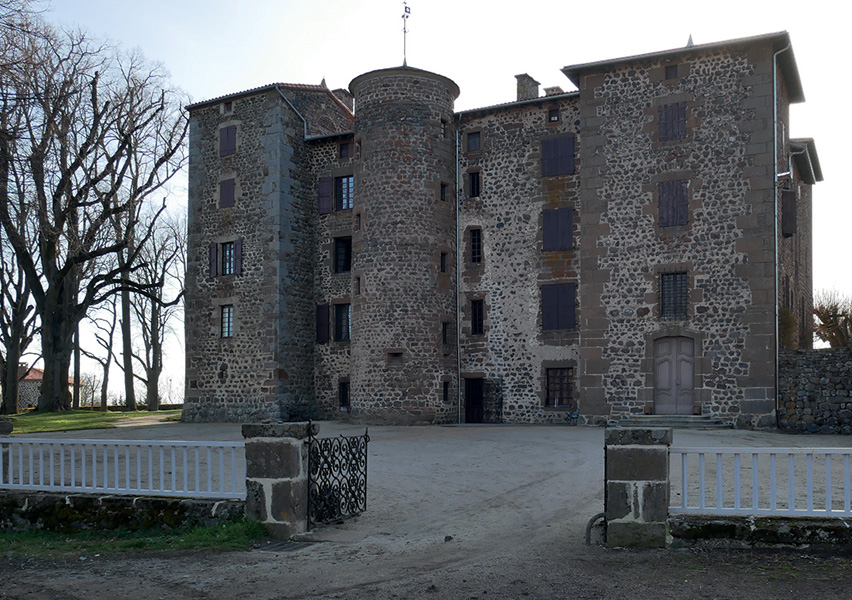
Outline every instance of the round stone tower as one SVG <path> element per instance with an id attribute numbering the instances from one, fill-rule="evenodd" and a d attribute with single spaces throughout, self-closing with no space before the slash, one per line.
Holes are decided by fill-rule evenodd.
<path id="1" fill-rule="evenodd" d="M 419 69 L 400 67 L 369 72 L 354 79 L 349 86 L 355 100 L 355 145 L 361 151 L 354 170 L 355 196 L 352 273 L 353 281 L 351 335 L 351 411 L 353 420 L 394 423 L 443 423 L 457 420 L 455 258 L 455 135 L 452 107 L 460 89 L 449 78 Z"/>

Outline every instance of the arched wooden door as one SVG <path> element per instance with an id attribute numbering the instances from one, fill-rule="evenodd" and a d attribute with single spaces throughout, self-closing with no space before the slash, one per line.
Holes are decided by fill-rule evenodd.
<path id="1" fill-rule="evenodd" d="M 694 392 L 693 388 L 694 370 L 694 340 L 686 337 L 664 337 L 655 341 L 655 358 L 654 362 L 655 370 L 655 414 L 693 414 L 693 406 Z"/>

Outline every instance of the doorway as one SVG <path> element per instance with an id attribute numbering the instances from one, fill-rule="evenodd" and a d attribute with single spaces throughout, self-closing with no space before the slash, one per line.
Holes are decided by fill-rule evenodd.
<path id="1" fill-rule="evenodd" d="M 484 416 L 484 379 L 480 378 L 465 378 L 465 423 L 482 423 Z"/>
<path id="2" fill-rule="evenodd" d="M 672 414 L 693 415 L 694 385 L 694 339 L 686 337 L 665 337 L 654 341 L 654 369 L 655 377 L 654 406 L 655 414 Z"/>

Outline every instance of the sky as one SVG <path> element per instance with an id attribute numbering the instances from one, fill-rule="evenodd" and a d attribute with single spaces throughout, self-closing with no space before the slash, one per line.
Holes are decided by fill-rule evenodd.
<path id="1" fill-rule="evenodd" d="M 852 128 L 846 110 L 852 98 L 846 55 L 851 9 L 839 1 L 813 0 L 806 2 L 748 0 L 703 2 L 657 1 L 562 2 L 543 0 L 508 2 L 501 0 L 408 0 L 407 65 L 446 75 L 461 86 L 456 111 L 515 100 L 516 74 L 528 73 L 545 87 L 559 86 L 568 91 L 575 88 L 559 70 L 564 66 L 683 47 L 690 36 L 699 44 L 782 31 L 789 31 L 807 102 L 791 107 L 791 137 L 814 137 L 825 180 L 815 186 L 813 212 L 814 290 L 833 289 L 852 296 L 852 269 L 849 265 L 852 216 L 849 188 L 842 181 Z M 172 82 L 198 101 L 274 82 L 319 84 L 324 78 L 330 88 L 346 87 L 360 73 L 403 64 L 403 2 L 392 0 L 48 0 L 45 17 L 54 24 L 83 30 L 128 49 L 140 49 L 149 60 L 161 62 L 172 75 Z M 175 183 L 176 202 L 186 202 L 185 182 Z M 182 371 L 173 367 L 169 375 L 182 382 Z"/>

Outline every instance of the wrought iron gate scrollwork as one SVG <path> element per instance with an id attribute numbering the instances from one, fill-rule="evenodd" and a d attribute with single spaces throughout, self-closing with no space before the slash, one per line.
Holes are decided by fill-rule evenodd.
<path id="1" fill-rule="evenodd" d="M 341 436 L 334 438 L 315 438 L 312 433 L 308 440 L 308 518 L 310 528 L 318 523 L 329 522 L 353 516 L 366 510 L 367 476 L 367 449 L 370 438 L 366 429 L 364 435 L 347 437 Z"/>

